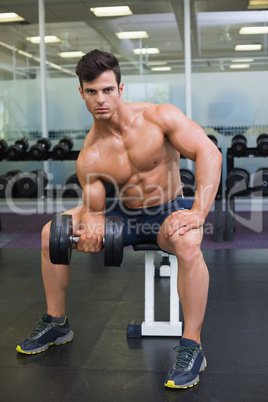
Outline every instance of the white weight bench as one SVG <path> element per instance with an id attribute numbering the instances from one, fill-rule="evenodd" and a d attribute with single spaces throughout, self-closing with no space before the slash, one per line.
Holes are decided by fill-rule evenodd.
<path id="1" fill-rule="evenodd" d="M 177 260 L 175 256 L 164 252 L 156 245 L 151 243 L 140 243 L 132 246 L 135 251 L 145 251 L 145 292 L 144 315 L 144 321 L 140 323 L 136 321 L 132 321 L 128 324 L 127 333 L 127 338 L 139 338 L 143 336 L 175 336 L 177 337 L 182 335 L 182 323 L 179 319 L 180 317 L 179 300 L 177 292 Z M 161 265 L 159 269 L 159 277 L 170 277 L 170 308 L 169 321 L 155 321 L 155 279 L 157 270 L 155 262 L 157 253 L 161 255 Z"/>

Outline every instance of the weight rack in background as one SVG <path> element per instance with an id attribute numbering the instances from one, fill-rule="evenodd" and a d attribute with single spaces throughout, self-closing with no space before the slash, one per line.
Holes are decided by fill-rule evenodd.
<path id="1" fill-rule="evenodd" d="M 72 150 L 74 144 L 72 138 L 68 136 L 64 136 L 63 138 L 59 138 L 60 132 L 55 133 L 51 132 L 49 138 L 40 138 L 38 133 L 35 135 L 30 135 L 31 139 L 36 139 L 36 143 L 29 147 L 29 143 L 28 138 L 24 137 L 14 141 L 14 143 L 9 144 L 4 139 L 0 139 L 0 161 L 15 162 L 41 162 L 50 160 L 53 161 L 76 161 L 81 150 Z M 8 187 L 8 197 L 13 198 L 25 197 L 30 198 L 44 197 L 57 198 L 57 192 L 55 189 L 47 191 L 46 187 L 48 182 L 45 172 L 38 170 L 30 172 L 24 172 L 16 170 L 11 170 L 0 175 L 0 198 L 6 198 L 6 190 Z M 59 140 L 57 144 L 52 148 L 50 138 Z M 84 135 L 75 138 L 77 139 L 84 138 Z M 1 214 L 0 216 L 0 231 L 1 229 Z M 80 194 L 78 189 L 76 196 Z"/>
<path id="2" fill-rule="evenodd" d="M 227 163 L 227 174 L 225 196 L 226 205 L 225 210 L 225 225 L 224 240 L 232 243 L 235 230 L 235 199 L 240 197 L 257 196 L 255 195 L 264 197 L 268 196 L 268 169 L 264 167 L 257 170 L 254 177 L 253 186 L 250 186 L 250 175 L 246 169 L 242 168 L 234 168 L 234 162 L 235 158 L 264 158 L 268 157 L 268 134 L 262 134 L 258 136 L 256 147 L 247 147 L 247 138 L 240 134 L 233 137 L 231 148 L 228 148 L 226 153 Z"/>
<path id="3" fill-rule="evenodd" d="M 77 160 L 80 150 L 74 151 L 72 150 L 73 146 L 73 140 L 69 137 L 64 137 L 51 149 L 51 144 L 50 139 L 46 138 L 38 139 L 36 143 L 29 148 L 28 138 L 22 138 L 14 142 L 14 144 L 8 145 L 5 140 L 0 140 L 0 161 L 34 161 L 57 160 Z"/>

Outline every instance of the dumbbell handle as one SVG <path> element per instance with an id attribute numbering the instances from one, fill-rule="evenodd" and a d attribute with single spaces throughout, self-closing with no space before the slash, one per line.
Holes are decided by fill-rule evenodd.
<path id="1" fill-rule="evenodd" d="M 70 236 L 70 240 L 71 244 L 77 244 L 78 241 L 80 237 Z M 103 238 L 103 246 L 105 243 L 105 238 Z"/>
<path id="2" fill-rule="evenodd" d="M 71 243 L 73 244 L 77 244 L 77 243 L 79 239 L 79 237 L 71 236 L 70 235 L 70 239 L 69 237 Z"/>

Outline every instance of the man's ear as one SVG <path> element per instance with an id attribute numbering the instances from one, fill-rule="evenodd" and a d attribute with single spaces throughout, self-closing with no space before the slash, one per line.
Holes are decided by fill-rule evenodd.
<path id="1" fill-rule="evenodd" d="M 83 92 L 83 88 L 80 86 L 78 87 L 79 91 L 79 92 L 83 100 L 85 100 Z"/>
<path id="2" fill-rule="evenodd" d="M 124 83 L 123 82 L 119 84 L 119 95 L 121 98 L 121 96 L 123 92 L 124 87 Z"/>

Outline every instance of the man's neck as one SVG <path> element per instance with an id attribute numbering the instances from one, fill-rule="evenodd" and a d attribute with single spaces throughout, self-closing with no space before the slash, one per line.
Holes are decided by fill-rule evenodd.
<path id="1" fill-rule="evenodd" d="M 122 101 L 120 105 L 113 115 L 108 119 L 100 120 L 94 120 L 94 126 L 96 130 L 102 133 L 112 134 L 123 135 L 130 123 L 130 119 L 128 107 Z"/>

